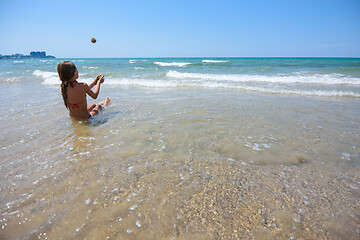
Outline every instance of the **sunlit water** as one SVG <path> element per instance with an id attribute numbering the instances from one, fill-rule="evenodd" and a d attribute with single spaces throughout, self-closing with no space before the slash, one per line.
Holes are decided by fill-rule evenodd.
<path id="1" fill-rule="evenodd" d="M 359 238 L 360 152 L 360 98 L 355 96 L 311 96 L 304 94 L 263 92 L 236 88 L 185 86 L 152 86 L 103 84 L 98 102 L 107 96 L 113 101 L 106 110 L 90 121 L 79 122 L 70 119 L 62 102 L 58 85 L 43 83 L 54 75 L 40 76 L 36 70 L 55 73 L 56 61 L 52 65 L 45 61 L 31 67 L 17 68 L 12 80 L 3 69 L 0 92 L 1 105 L 0 202 L 0 239 L 242 239 L 246 238 L 263 239 L 355 239 Z M 49 70 L 43 69 L 45 64 L 53 67 Z M 358 91 L 348 86 L 347 92 Z M 170 65 L 176 60 L 168 60 Z"/>

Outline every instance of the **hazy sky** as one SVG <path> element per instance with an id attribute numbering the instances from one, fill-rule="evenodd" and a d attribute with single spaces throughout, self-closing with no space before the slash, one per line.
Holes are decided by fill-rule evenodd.
<path id="1" fill-rule="evenodd" d="M 0 54 L 28 53 L 34 50 L 44 50 L 49 55 L 59 57 L 199 57 L 296 56 L 360 57 L 360 0 L 217 0 L 169 0 L 165 1 L 155 0 L 100 1 L 52 0 L 43 1 L 35 0 L 0 0 Z M 93 44 L 89 41 L 94 36 L 98 43 Z"/>

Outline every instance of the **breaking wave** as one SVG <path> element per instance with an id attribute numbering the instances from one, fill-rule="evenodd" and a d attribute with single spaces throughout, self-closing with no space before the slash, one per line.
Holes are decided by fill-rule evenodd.
<path id="1" fill-rule="evenodd" d="M 172 63 L 168 62 L 154 62 L 154 64 L 161 66 L 167 66 L 165 67 L 172 66 L 183 67 L 191 64 L 192 63 L 182 62 L 170 62 Z"/>
<path id="2" fill-rule="evenodd" d="M 289 84 L 293 83 L 310 84 L 315 84 L 338 85 L 360 85 L 360 79 L 358 78 L 345 77 L 341 75 L 337 74 L 326 74 L 304 75 L 299 74 L 297 75 L 276 75 L 272 76 L 260 75 L 236 74 L 214 74 L 192 73 L 185 73 L 171 70 L 165 75 L 172 78 L 187 79 L 207 80 L 220 81 L 246 82 L 257 82 L 278 83 Z"/>
<path id="3" fill-rule="evenodd" d="M 202 60 L 202 62 L 207 63 L 226 63 L 229 61 L 217 60 L 208 60 L 204 59 L 206 60 Z"/>

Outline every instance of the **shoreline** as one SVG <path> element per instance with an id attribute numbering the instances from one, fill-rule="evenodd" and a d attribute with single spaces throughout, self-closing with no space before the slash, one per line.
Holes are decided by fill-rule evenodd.
<path id="1" fill-rule="evenodd" d="M 228 78 L 222 79 L 215 74 L 211 74 L 213 81 L 203 78 L 207 73 L 234 74 L 245 64 L 246 71 L 260 77 L 260 72 L 269 70 L 272 64 L 260 69 L 250 61 L 230 61 L 230 66 L 212 62 L 180 66 L 181 60 L 170 66 L 154 66 L 153 61 L 103 60 L 80 60 L 77 65 L 83 74 L 81 80 L 91 79 L 100 71 L 114 77 L 115 84 L 103 85 L 99 99 L 110 98 L 113 103 L 95 118 L 85 122 L 71 120 L 61 98 L 55 60 L 26 60 L 24 64 L 3 62 L 2 83 L 4 87 L 0 89 L 1 108 L 0 161 L 0 238 L 99 239 L 111 238 L 156 239 L 224 239 L 228 238 L 283 239 L 356 239 L 359 233 L 360 164 L 359 160 L 360 116 L 359 97 L 326 97 L 256 92 L 216 87 L 211 89 L 212 84 L 227 82 Z M 296 69 L 289 68 L 289 61 L 274 61 L 278 69 L 275 74 L 289 72 L 313 70 L 312 63 L 317 62 L 322 70 L 323 85 L 317 85 L 319 75 L 309 75 L 301 84 L 306 89 L 312 90 L 325 87 L 329 90 L 359 92 L 358 75 L 349 64 L 346 68 L 349 75 L 353 74 L 348 85 L 332 84 L 344 64 L 336 60 L 337 71 L 327 64 L 331 61 L 297 61 Z M 158 81 L 182 83 L 184 79 L 165 75 L 170 71 L 194 73 L 188 81 L 206 83 L 207 88 L 188 87 L 156 88 Z M 265 82 L 247 81 L 248 85 L 265 84 L 271 89 L 301 87 L 288 81 L 283 84 L 264 77 Z M 131 85 L 139 78 L 152 83 L 144 87 Z M 115 85 L 124 78 L 130 80 L 122 85 Z M 330 71 L 333 77 L 327 78 L 326 71 Z M 339 80 L 350 80 L 341 75 Z M 88 98 L 89 104 L 96 102 Z"/>

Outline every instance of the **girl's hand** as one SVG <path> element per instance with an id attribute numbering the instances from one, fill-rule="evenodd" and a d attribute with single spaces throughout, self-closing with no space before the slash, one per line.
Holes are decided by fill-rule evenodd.
<path id="1" fill-rule="evenodd" d="M 105 79 L 104 80 L 104 75 L 101 75 L 100 80 L 99 78 L 101 84 L 102 83 L 103 83 Z"/>
<path id="2" fill-rule="evenodd" d="M 101 75 L 97 75 L 95 79 L 94 78 L 95 85 L 99 79 L 100 79 Z"/>

